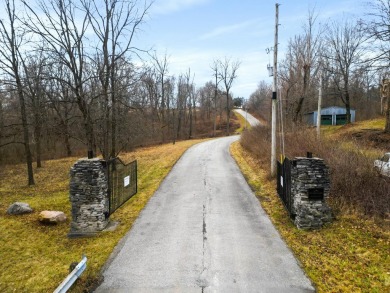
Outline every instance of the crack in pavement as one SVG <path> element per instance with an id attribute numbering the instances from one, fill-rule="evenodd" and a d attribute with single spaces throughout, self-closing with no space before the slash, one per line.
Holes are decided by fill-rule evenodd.
<path id="1" fill-rule="evenodd" d="M 203 179 L 204 189 L 205 193 L 202 194 L 204 194 L 202 215 L 203 216 L 202 227 L 203 244 L 202 265 L 202 270 L 199 279 L 199 287 L 201 288 L 201 292 L 203 293 L 208 284 L 206 277 L 207 272 L 206 261 L 206 253 L 207 235 L 206 214 L 207 214 L 206 207 L 207 202 L 209 195 L 209 193 L 207 189 L 207 180 L 206 182 L 207 175 L 207 171 L 206 162 L 203 166 L 203 171 L 202 173 L 204 177 Z"/>
<path id="2" fill-rule="evenodd" d="M 104 280 L 95 293 L 110 292 L 235 292 L 315 292 L 313 288 L 273 226 L 230 155 L 228 146 L 238 137 L 228 137 L 205 142 L 193 147 L 187 151 L 164 180 L 141 214 L 126 237 L 123 247 L 103 273 Z"/>
<path id="3" fill-rule="evenodd" d="M 203 247 L 202 266 L 202 271 L 199 279 L 200 281 L 201 292 L 203 293 L 205 288 L 207 287 L 206 273 L 207 269 L 205 265 L 205 253 L 207 237 L 206 220 L 205 222 L 206 212 L 206 207 L 204 203 L 203 208 L 203 227 L 202 231 L 203 237 Z"/>

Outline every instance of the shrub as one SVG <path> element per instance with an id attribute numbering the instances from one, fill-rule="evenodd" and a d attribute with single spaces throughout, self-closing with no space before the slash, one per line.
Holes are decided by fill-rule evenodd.
<path id="1" fill-rule="evenodd" d="M 342 139 L 338 138 L 338 140 L 328 139 L 317 140 L 314 129 L 302 128 L 289 131 L 285 136 L 285 149 L 287 157 L 292 158 L 299 156 L 305 156 L 308 151 L 312 152 L 314 156 L 323 158 L 325 162 L 330 168 L 331 183 L 330 204 L 336 213 L 355 213 L 384 218 L 390 217 L 390 178 L 380 176 L 373 168 L 373 157 L 366 152 L 361 151 L 355 146 Z M 253 153 L 262 165 L 269 169 L 270 159 L 270 131 L 269 127 L 254 127 L 251 131 L 247 131 L 242 135 L 241 142 L 244 148 Z"/>

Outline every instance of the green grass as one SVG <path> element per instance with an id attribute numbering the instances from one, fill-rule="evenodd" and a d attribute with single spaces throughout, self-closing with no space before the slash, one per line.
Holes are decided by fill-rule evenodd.
<path id="1" fill-rule="evenodd" d="M 237 133 L 242 133 L 245 129 L 246 131 L 245 127 L 250 130 L 251 126 L 248 122 L 246 124 L 246 119 L 240 114 L 235 111 L 233 111 L 234 114 L 237 118 L 239 122 L 240 126 L 241 127 L 236 130 Z"/>
<path id="2" fill-rule="evenodd" d="M 338 136 L 342 136 L 346 134 L 347 133 L 360 131 L 366 129 L 373 129 L 384 130 L 385 126 L 385 118 L 381 117 L 380 118 L 376 118 L 374 119 L 361 121 L 349 124 L 349 125 L 327 126 L 321 126 L 321 130 L 327 137 Z"/>
<path id="3" fill-rule="evenodd" d="M 343 139 L 352 133 L 357 133 L 366 130 L 384 130 L 385 124 L 385 118 L 381 117 L 374 119 L 361 121 L 347 125 L 337 126 L 322 126 L 321 130 L 327 140 L 328 139 L 333 140 L 334 142 L 339 144 L 345 149 L 350 151 L 359 152 L 368 156 L 372 158 L 373 160 L 381 157 L 384 151 L 380 149 L 372 147 L 365 142 L 359 143 L 357 141 L 350 139 Z"/>
<path id="4" fill-rule="evenodd" d="M 302 265 L 304 270 L 316 286 L 319 292 L 390 292 L 390 234 L 385 225 L 379 226 L 372 220 L 362 218 L 357 215 L 342 215 L 333 222 L 320 230 L 314 231 L 305 231 L 299 230 L 294 226 L 277 195 L 275 190 L 276 182 L 268 178 L 265 171 L 265 167 L 260 165 L 258 160 L 250 153 L 242 148 L 239 142 L 235 142 L 231 148 L 231 152 L 248 182 L 253 189 L 261 204 L 288 245 L 292 250 Z"/>
<path id="5" fill-rule="evenodd" d="M 111 216 L 111 220 L 121 222 L 115 232 L 104 232 L 93 238 L 68 239 L 70 219 L 65 223 L 54 226 L 42 225 L 38 222 L 38 213 L 43 210 L 61 210 L 70 218 L 69 187 L 69 169 L 79 158 L 69 158 L 44 162 L 44 167 L 35 171 L 36 186 L 27 187 L 25 165 L 4 166 L 1 171 L 0 200 L 0 254 L 1 258 L 0 273 L 0 292 L 52 292 L 68 274 L 69 265 L 73 262 L 80 262 L 82 255 L 88 256 L 87 269 L 83 274 L 72 291 L 81 292 L 87 287 L 96 282 L 100 275 L 100 270 L 119 241 L 131 227 L 133 223 L 156 189 L 175 163 L 186 150 L 201 140 L 189 140 L 191 141 L 178 142 L 174 145 L 170 144 L 154 147 L 140 149 L 133 152 L 121 155 L 122 160 L 129 162 L 134 159 L 138 159 L 139 192 Z M 28 202 L 34 210 L 32 214 L 16 216 L 6 214 L 7 206 L 16 201 Z"/>
<path id="6" fill-rule="evenodd" d="M 134 159 L 138 159 L 139 177 L 139 193 L 112 215 L 111 220 L 121 222 L 116 231 L 101 233 L 96 238 L 68 239 L 70 219 L 65 223 L 55 226 L 45 226 L 38 223 L 38 213 L 44 209 L 64 211 L 70 218 L 69 187 L 69 170 L 78 158 L 70 158 L 44 162 L 43 169 L 35 169 L 36 186 L 27 187 L 25 165 L 3 166 L 0 171 L 0 292 L 52 292 L 68 274 L 69 265 L 75 261 L 79 262 L 84 253 L 88 258 L 87 268 L 72 291 L 82 292 L 99 278 L 101 269 L 119 240 L 125 235 L 162 180 L 187 148 L 200 141 L 188 141 L 141 149 L 122 155 L 122 159 L 128 162 Z M 351 216 L 340 217 L 332 224 L 319 231 L 307 232 L 297 230 L 288 217 L 275 192 L 275 182 L 269 180 L 255 158 L 236 144 L 232 145 L 232 151 L 248 181 L 255 191 L 261 203 L 282 235 L 299 259 L 307 273 L 321 292 L 390 292 L 389 232 L 378 226 L 374 222 Z M 20 216 L 10 216 L 6 214 L 7 206 L 16 201 L 28 202 L 34 209 L 34 213 Z M 369 122 L 371 126 L 376 127 L 382 122 L 378 121 Z M 369 128 L 364 123 L 358 127 Z M 245 121 L 241 119 L 239 124 L 244 125 Z"/>
<path id="7" fill-rule="evenodd" d="M 385 127 L 385 118 L 381 117 L 381 118 L 372 119 L 370 120 L 366 120 L 355 123 L 356 126 L 361 128 L 382 129 L 382 131 Z"/>

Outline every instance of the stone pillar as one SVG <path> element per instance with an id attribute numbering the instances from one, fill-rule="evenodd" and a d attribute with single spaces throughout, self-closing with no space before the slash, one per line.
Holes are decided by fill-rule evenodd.
<path id="1" fill-rule="evenodd" d="M 67 236 L 71 238 L 73 237 L 92 236 L 106 227 L 108 223 L 109 217 L 108 186 L 106 171 L 103 165 L 103 161 L 97 158 L 91 159 L 84 158 L 76 162 L 70 171 L 70 200 L 72 208 L 72 219 L 70 232 Z"/>
<path id="2" fill-rule="evenodd" d="M 315 229 L 319 228 L 324 224 L 332 221 L 332 212 L 326 201 L 329 196 L 330 189 L 329 170 L 322 159 L 316 158 L 297 157 L 292 161 L 291 176 L 291 194 L 293 197 L 293 214 L 295 215 L 294 222 L 299 229 Z"/>

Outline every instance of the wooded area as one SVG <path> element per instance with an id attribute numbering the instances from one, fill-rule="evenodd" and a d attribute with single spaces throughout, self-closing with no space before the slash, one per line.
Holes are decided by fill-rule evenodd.
<path id="1" fill-rule="evenodd" d="M 27 1 L 6 0 L 2 8 L 6 11 L 7 18 L 0 20 L 0 164 L 27 161 L 29 185 L 34 184 L 33 161 L 41 168 L 42 160 L 75 154 L 90 157 L 101 154 L 105 159 L 116 156 L 119 152 L 139 146 L 168 142 L 202 136 L 216 136 L 218 132 L 229 133 L 227 118 L 233 105 L 230 90 L 233 82 L 236 78 L 239 62 L 228 58 L 216 59 L 210 70 L 210 80 L 215 73 L 215 84 L 212 80 L 198 89 L 194 83 L 194 75 L 190 70 L 178 76 L 169 75 L 169 56 L 134 46 L 134 36 L 138 34 L 151 5 L 141 1 L 103 0 L 103 7 L 91 0 L 64 0 L 51 2 L 39 0 L 35 8 Z M 142 59 L 139 55 L 148 56 Z"/>
<path id="2" fill-rule="evenodd" d="M 280 96 L 285 118 L 292 125 L 301 124 L 304 120 L 304 115 L 311 111 L 317 110 L 318 92 L 321 78 L 323 82 L 323 106 L 340 106 L 346 108 L 348 122 L 350 122 L 350 110 L 355 109 L 359 120 L 372 118 L 382 114 L 388 117 L 390 108 L 388 104 L 389 95 L 388 90 L 380 92 L 380 85 L 389 79 L 390 55 L 390 0 L 376 0 L 366 4 L 367 12 L 363 19 L 355 19 L 345 16 L 344 20 L 340 21 L 329 20 L 325 23 L 321 23 L 318 19 L 320 15 L 314 10 L 310 10 L 300 33 L 290 38 L 285 56 L 280 63 L 278 75 Z M 256 91 L 250 96 L 247 106 L 268 120 L 270 115 L 270 108 L 271 86 L 265 82 L 260 82 Z M 390 131 L 390 127 L 386 125 L 386 131 Z"/>

